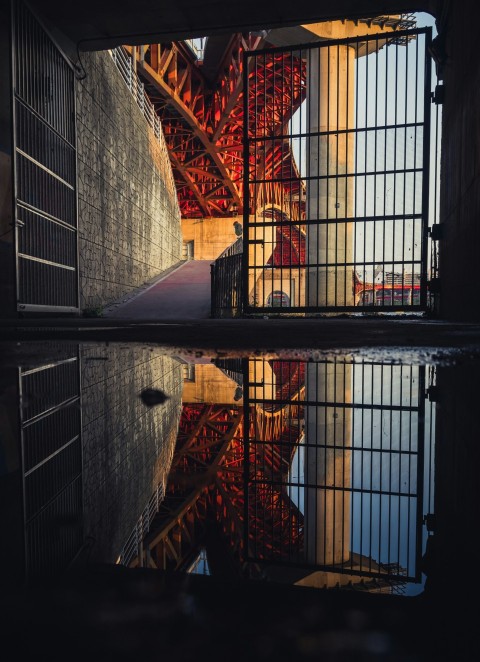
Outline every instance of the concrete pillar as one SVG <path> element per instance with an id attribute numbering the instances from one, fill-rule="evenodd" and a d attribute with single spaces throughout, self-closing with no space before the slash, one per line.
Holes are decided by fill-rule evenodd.
<path id="1" fill-rule="evenodd" d="M 352 401 L 351 385 L 352 381 L 352 365 L 347 364 L 325 363 L 326 364 L 308 364 L 306 379 L 306 399 L 322 403 L 335 403 L 337 407 L 321 405 L 310 405 L 305 408 L 305 442 L 313 446 L 307 446 L 305 454 L 305 485 L 317 487 L 306 487 L 305 498 L 305 548 L 307 563 L 325 565 L 341 564 L 350 558 L 350 523 L 351 497 L 349 489 L 351 482 L 351 451 L 344 447 L 351 447 L 351 410 L 343 405 Z"/>
<path id="2" fill-rule="evenodd" d="M 312 266 L 307 269 L 306 298 L 308 305 L 321 307 L 354 305 L 352 267 L 342 265 L 353 260 L 353 223 L 335 223 L 336 219 L 352 218 L 354 206 L 354 179 L 343 176 L 348 172 L 353 173 L 354 155 L 354 135 L 341 132 L 354 126 L 355 48 L 343 45 L 313 49 L 309 54 L 307 64 L 307 129 L 308 133 L 333 132 L 326 135 L 312 135 L 307 144 L 307 176 L 314 178 L 307 181 L 307 220 L 330 220 L 334 222 L 307 225 L 307 263 Z M 309 364 L 307 368 L 306 401 L 337 403 L 341 407 L 306 406 L 306 443 L 314 445 L 305 452 L 305 482 L 318 488 L 306 488 L 305 503 L 305 550 L 307 563 L 323 565 L 341 564 L 350 558 L 350 492 L 342 489 L 351 486 L 350 466 L 351 452 L 335 448 L 351 446 L 351 410 L 341 406 L 351 401 L 351 365 Z M 321 178 L 335 175 L 330 180 Z"/>
<path id="3" fill-rule="evenodd" d="M 335 219 L 352 218 L 354 206 L 354 178 L 343 176 L 348 172 L 353 174 L 355 137 L 342 131 L 354 127 L 355 107 L 354 91 L 355 67 L 355 50 L 352 46 L 341 45 L 316 48 L 309 52 L 307 62 L 307 133 L 333 132 L 327 135 L 313 135 L 307 142 L 307 176 L 314 178 L 307 180 L 307 198 L 306 211 L 308 221 L 334 221 L 330 223 L 307 224 L 307 264 L 312 265 L 308 268 L 306 300 L 310 306 L 346 306 L 354 304 L 352 281 L 352 266 L 342 267 L 344 263 L 353 261 L 353 223 L 335 223 Z M 317 267 L 317 263 L 333 265 Z M 321 179 L 329 175 L 332 179 Z"/>

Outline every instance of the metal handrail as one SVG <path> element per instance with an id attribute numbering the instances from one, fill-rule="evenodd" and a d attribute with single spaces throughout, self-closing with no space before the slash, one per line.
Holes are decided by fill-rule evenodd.
<path id="1" fill-rule="evenodd" d="M 170 163 L 168 149 L 164 136 L 161 121 L 156 112 L 155 108 L 145 91 L 144 84 L 142 83 L 135 70 L 133 60 L 123 47 L 118 47 L 109 51 L 112 58 L 116 66 L 142 113 L 157 139 L 160 149 L 168 163 Z M 178 214 L 180 215 L 173 172 L 170 168 L 166 174 L 170 190 L 175 193 L 174 197 L 177 207 Z"/>
<path id="2" fill-rule="evenodd" d="M 148 532 L 154 518 L 157 513 L 165 495 L 165 483 L 161 482 L 150 498 L 131 533 L 123 547 L 117 560 L 117 564 L 123 565 L 128 567 L 133 559 L 138 556 L 141 543 Z"/>

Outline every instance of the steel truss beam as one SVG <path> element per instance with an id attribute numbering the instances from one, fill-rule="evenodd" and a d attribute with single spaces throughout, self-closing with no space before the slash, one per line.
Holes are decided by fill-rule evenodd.
<path id="1" fill-rule="evenodd" d="M 258 49 L 264 45 L 264 38 L 260 36 L 233 34 L 218 66 L 218 77 L 212 82 L 203 75 L 201 66 L 190 49 L 182 41 L 125 48 L 135 57 L 137 70 L 145 85 L 145 89 L 161 118 L 176 183 L 182 218 L 230 216 L 243 211 L 243 168 L 242 137 L 244 117 L 243 90 L 243 52 Z M 300 62 L 280 55 L 275 68 L 266 62 L 264 67 L 256 61 L 255 70 L 250 72 L 249 83 L 255 86 L 258 93 L 257 110 L 265 119 L 265 127 L 272 119 L 278 127 L 279 113 L 282 126 L 287 124 L 305 96 L 305 73 Z M 278 179 L 283 171 L 298 178 L 298 173 L 288 141 L 274 140 L 266 146 L 263 175 L 266 180 Z M 282 205 L 299 198 L 300 180 L 287 185 L 269 181 L 256 187 L 256 198 L 260 204 L 282 200 Z M 282 104 L 275 103 L 275 96 L 281 91 L 283 98 Z M 291 217 L 301 218 L 298 209 Z M 279 87 L 279 72 L 283 81 Z"/>

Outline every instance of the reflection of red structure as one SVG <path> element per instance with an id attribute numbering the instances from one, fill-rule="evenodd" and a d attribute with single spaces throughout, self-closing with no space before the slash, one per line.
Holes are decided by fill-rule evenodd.
<path id="1" fill-rule="evenodd" d="M 285 487 L 279 484 L 289 468 L 299 437 L 299 429 L 283 416 L 281 404 L 271 415 L 277 422 L 270 430 L 276 430 L 275 437 L 271 432 L 262 442 L 258 442 L 259 420 L 255 406 L 249 409 L 249 438 L 257 440 L 249 445 L 248 458 L 245 457 L 245 425 L 243 409 L 227 405 L 202 404 L 183 405 L 176 448 L 167 487 L 166 496 L 143 544 L 142 558 L 137 557 L 132 565 L 145 564 L 162 569 L 185 569 L 192 561 L 205 539 L 209 523 L 216 522 L 240 568 L 243 559 L 249 556 L 282 558 L 282 549 L 286 553 L 295 546 L 300 547 L 303 536 L 303 517 L 289 497 Z M 298 390 L 303 386 L 304 364 L 277 361 L 272 365 L 279 384 L 275 398 L 281 400 L 298 395 Z M 249 527 L 248 550 L 245 550 L 245 459 L 248 465 L 248 515 Z"/>

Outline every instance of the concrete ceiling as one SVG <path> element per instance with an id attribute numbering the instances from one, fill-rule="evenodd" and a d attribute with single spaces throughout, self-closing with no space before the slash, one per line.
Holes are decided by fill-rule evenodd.
<path id="1" fill-rule="evenodd" d="M 64 35 L 80 50 L 101 50 L 123 44 L 142 44 L 241 31 L 249 31 L 297 25 L 304 23 L 337 18 L 357 18 L 417 11 L 427 11 L 437 16 L 444 0 L 240 0 L 83 0 L 77 2 L 67 2 L 63 0 L 30 0 L 29 4 L 45 22 L 47 26 Z"/>

